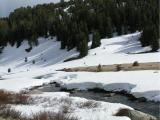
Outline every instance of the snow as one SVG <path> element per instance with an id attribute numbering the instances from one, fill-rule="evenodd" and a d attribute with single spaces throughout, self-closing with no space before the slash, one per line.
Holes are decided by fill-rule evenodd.
<path id="1" fill-rule="evenodd" d="M 17 67 L 19 71 L 23 71 L 25 67 L 25 71 L 33 69 L 41 68 L 47 66 L 53 65 L 54 64 L 63 62 L 66 59 L 70 57 L 78 54 L 79 53 L 74 50 L 76 49 L 71 50 L 67 52 L 66 50 L 60 50 L 60 42 L 58 42 L 57 43 L 56 38 L 51 39 L 51 38 L 46 39 L 42 38 L 39 38 L 38 41 L 39 41 L 39 45 L 35 47 L 33 47 L 32 51 L 28 53 L 24 50 L 30 47 L 29 46 L 27 42 L 25 42 L 18 48 L 15 47 L 17 46 L 12 47 L 9 45 L 3 50 L 3 54 L 0 55 L 0 72 L 6 72 L 8 68 L 10 68 L 12 69 L 10 70 L 15 72 L 17 69 Z M 25 58 L 26 56 L 28 60 L 28 62 L 24 62 Z M 35 60 L 35 64 L 32 63 L 33 60 Z M 11 52 L 12 50 L 13 54 L 11 54 Z"/>
<path id="2" fill-rule="evenodd" d="M 158 96 L 160 92 L 159 71 L 156 72 L 152 70 L 150 71 L 141 71 L 117 72 L 97 73 L 83 72 L 69 73 L 54 71 L 57 69 L 61 69 L 67 67 L 87 66 L 91 66 L 100 64 L 104 65 L 108 64 L 127 63 L 132 63 L 133 61 L 144 62 L 159 62 L 159 52 L 155 53 L 137 54 L 125 54 L 129 52 L 135 53 L 134 52 L 147 50 L 150 48 L 141 48 L 140 43 L 136 40 L 140 37 L 140 33 L 134 33 L 136 34 L 126 35 L 109 39 L 102 39 L 100 47 L 93 49 L 89 50 L 89 55 L 81 59 L 68 62 L 62 64 L 63 61 L 71 56 L 75 56 L 79 54 L 74 50 L 68 52 L 65 50 L 59 50 L 60 46 L 60 43 L 55 41 L 55 37 L 52 41 L 50 37 L 46 40 L 42 38 L 39 38 L 39 46 L 35 47 L 30 53 L 26 53 L 24 49 L 28 48 L 28 44 L 25 43 L 19 48 L 9 46 L 5 48 L 1 56 L 0 64 L 2 69 L 0 69 L 1 73 L 2 79 L 6 79 L 0 81 L 0 88 L 18 92 L 18 91 L 35 86 L 41 85 L 44 83 L 48 83 L 52 81 L 60 82 L 69 89 L 74 88 L 83 89 L 87 89 L 97 87 L 107 90 L 118 91 L 124 90 L 132 94 L 137 97 L 145 97 L 150 100 L 152 100 L 155 98 L 156 101 L 160 101 Z M 5 73 L 9 67 L 14 73 Z M 24 61 L 25 56 L 28 58 L 28 62 L 26 64 Z M 32 65 L 32 60 L 36 61 L 35 65 Z M 41 58 L 46 59 L 46 62 L 42 61 Z M 38 75 L 42 77 L 41 79 L 37 79 Z M 14 52 L 14 54 L 10 54 L 10 50 Z M 153 83 L 158 83 L 153 86 Z"/>
<path id="3" fill-rule="evenodd" d="M 32 95 L 32 103 L 34 103 L 34 105 L 17 105 L 12 107 L 19 111 L 25 116 L 30 116 L 30 117 L 34 114 L 41 112 L 48 111 L 46 112 L 50 111 L 58 113 L 58 112 L 62 112 L 62 108 L 65 106 L 67 106 L 69 108 L 71 116 L 75 116 L 79 118 L 79 120 L 101 120 L 105 120 L 106 118 L 110 120 L 130 120 L 129 118 L 125 117 L 118 117 L 113 115 L 117 112 L 118 112 L 119 109 L 124 108 L 133 109 L 129 107 L 118 103 L 117 104 L 98 101 L 88 100 L 83 98 L 75 97 L 71 97 L 70 98 L 69 93 L 62 92 L 58 92 L 52 93 L 44 92 L 46 93 L 40 94 Z M 97 104 L 97 106 L 93 107 L 88 107 L 86 110 L 86 107 L 82 107 L 80 106 L 87 102 L 92 102 Z"/>
<path id="4" fill-rule="evenodd" d="M 75 88 L 76 89 L 84 90 L 92 88 L 100 88 L 109 91 L 120 91 L 124 90 L 129 93 L 137 97 L 144 97 L 148 99 L 148 100 L 160 102 L 160 83 L 159 79 L 160 77 L 159 70 L 150 70 L 130 71 L 108 72 L 69 72 L 55 71 L 64 68 L 69 68 L 81 66 L 86 67 L 84 66 L 105 65 L 113 64 L 132 63 L 135 61 L 142 62 L 160 62 L 159 52 L 152 53 L 130 54 L 128 53 L 136 53 L 148 51 L 152 48 L 148 47 L 142 48 L 138 40 L 140 36 L 139 32 L 133 34 L 125 35 L 108 39 L 106 38 L 101 40 L 101 46 L 94 49 L 90 49 L 89 54 L 85 57 L 81 59 L 76 60 L 67 62 L 62 62 L 71 57 L 79 56 L 79 53 L 74 49 L 69 51 L 65 50 L 60 50 L 60 42 L 56 42 L 56 38 L 51 39 L 51 38 L 46 39 L 42 38 L 39 38 L 39 45 L 33 48 L 29 54 L 24 50 L 29 47 L 27 43 L 28 42 L 24 42 L 21 47 L 17 48 L 14 46 L 12 47 L 9 45 L 5 48 L 2 54 L 0 54 L 0 89 L 3 89 L 16 92 L 19 92 L 23 90 L 27 90 L 32 87 L 50 83 L 51 82 L 56 82 L 60 83 L 62 87 L 69 89 Z M 61 93 L 46 93 L 34 96 L 35 100 L 40 99 L 40 101 L 32 105 L 20 106 L 16 106 L 14 107 L 28 115 L 32 112 L 39 112 L 45 110 L 55 110 L 56 112 L 61 109 L 61 105 L 57 103 L 57 106 L 54 105 L 53 99 L 58 98 L 66 97 L 73 100 L 74 102 L 78 102 L 87 101 L 86 99 L 69 97 L 69 94 L 60 92 Z M 75 104 L 72 106 L 74 110 L 73 114 L 78 116 L 83 120 L 88 120 L 93 117 L 93 120 L 97 120 L 98 119 L 103 120 L 107 119 L 112 120 L 129 120 L 129 118 L 123 117 L 116 117 L 112 115 L 122 106 L 123 107 L 125 105 L 99 102 L 103 104 L 100 108 L 92 109 L 77 109 Z M 6 70 L 11 67 L 11 71 L 9 74 Z M 28 57 L 28 62 L 24 62 L 25 57 Z M 53 103 L 53 106 L 49 107 L 49 103 Z M 43 101 L 46 97 L 49 98 L 45 102 Z M 33 60 L 35 60 L 35 64 L 31 64 Z M 89 46 L 92 45 L 90 41 Z"/>
<path id="5" fill-rule="evenodd" d="M 152 70 L 148 71 L 131 71 L 127 72 L 122 71 L 118 72 L 101 72 L 97 73 L 91 72 L 76 72 L 68 73 L 63 77 L 60 78 L 60 82 L 61 80 L 63 84 L 62 83 L 63 87 L 64 87 L 68 89 L 77 89 L 84 90 L 88 89 L 97 88 L 103 89 L 107 91 L 120 91 L 124 90 L 138 98 L 140 97 L 144 97 L 148 99 L 149 100 L 153 100 L 153 98 L 157 98 L 156 99 L 156 101 L 160 101 L 158 100 L 160 93 L 160 84 L 159 77 L 160 79 L 160 74 Z M 76 77 L 68 77 L 72 75 L 71 74 L 75 76 Z M 154 88 L 153 86 L 154 84 Z"/>
<path id="6" fill-rule="evenodd" d="M 8 46 L 4 49 L 3 53 L 0 56 L 0 67 L 1 67 L 0 71 L 1 79 L 5 79 L 0 81 L 0 88 L 3 89 L 19 92 L 19 91 L 36 86 L 42 85 L 45 83 L 49 83 L 55 81 L 59 82 L 65 87 L 69 89 L 73 88 L 82 89 L 86 89 L 98 87 L 107 90 L 115 91 L 119 91 L 124 90 L 132 94 L 137 97 L 145 97 L 150 100 L 160 101 L 159 97 L 160 91 L 159 70 L 155 71 L 153 70 L 133 71 L 123 72 L 125 71 L 115 72 L 100 72 L 102 73 L 82 72 L 68 73 L 64 72 L 56 71 L 55 70 L 64 68 L 82 66 L 91 66 L 100 64 L 105 65 L 111 64 L 128 63 L 133 63 L 134 61 L 143 62 L 159 62 L 159 52 L 154 53 L 136 54 L 126 54 L 129 52 L 134 53 L 139 51 L 149 50 L 149 47 L 144 48 L 140 47 L 140 43 L 136 40 L 140 37 L 140 33 L 135 33 L 133 34 L 125 35 L 108 39 L 102 39 L 101 42 L 102 43 L 100 47 L 93 49 L 89 50 L 89 55 L 81 59 L 63 63 L 63 59 L 64 60 L 72 56 L 76 56 L 79 54 L 74 49 L 68 52 L 65 50 L 60 50 L 60 42 L 55 41 L 57 38 L 49 38 L 46 40 L 42 38 L 39 38 L 39 45 L 33 49 L 30 53 L 26 53 L 24 49 L 28 48 L 28 44 L 24 42 L 20 48 Z M 7 73 L 7 68 L 11 68 L 12 73 Z M 24 62 L 24 57 L 28 57 L 28 62 Z M 32 60 L 36 61 L 35 65 L 31 64 Z M 41 58 L 46 59 L 46 62 L 42 61 Z M 13 51 L 14 54 L 11 54 L 10 51 Z"/>

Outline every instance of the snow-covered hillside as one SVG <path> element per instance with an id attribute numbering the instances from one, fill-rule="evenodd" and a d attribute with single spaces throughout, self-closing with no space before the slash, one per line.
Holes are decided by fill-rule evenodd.
<path id="1" fill-rule="evenodd" d="M 149 70 L 133 71 L 107 72 L 100 72 L 96 73 L 92 72 L 69 72 L 55 71 L 64 68 L 69 68 L 81 66 L 92 66 L 101 64 L 102 65 L 114 64 L 131 63 L 135 61 L 142 62 L 160 62 L 159 52 L 151 53 L 131 54 L 129 53 L 134 53 L 145 52 L 151 49 L 148 47 L 142 48 L 138 40 L 140 33 L 135 33 L 133 34 L 125 35 L 108 39 L 101 39 L 101 46 L 97 48 L 89 50 L 89 54 L 85 57 L 81 59 L 76 60 L 67 62 L 62 62 L 66 59 L 80 54 L 74 50 L 68 51 L 64 50 L 60 50 L 60 43 L 54 40 L 46 40 L 42 38 L 39 39 L 40 44 L 36 47 L 29 53 L 25 52 L 25 49 L 28 48 L 27 43 L 23 43 L 23 45 L 19 48 L 8 46 L 4 49 L 3 53 L 0 56 L 0 89 L 18 92 L 22 90 L 25 90 L 31 87 L 41 85 L 45 83 L 56 82 L 60 83 L 64 87 L 70 89 L 74 88 L 81 89 L 85 90 L 89 88 L 100 88 L 109 91 L 120 91 L 124 90 L 136 97 L 144 97 L 150 100 L 156 101 L 160 101 L 160 91 L 159 70 Z M 121 120 L 116 117 L 110 116 L 110 120 Z M 11 71 L 9 74 L 6 70 L 11 67 Z M 89 111 L 80 111 L 83 112 L 82 116 Z M 27 63 L 24 61 L 26 56 L 28 59 Z M 31 63 L 35 59 L 35 64 Z M 129 118 L 123 118 L 127 120 Z M 104 111 L 99 110 L 103 113 Z M 102 115 L 105 119 L 105 113 L 104 116 Z M 117 104 L 115 104 L 119 108 Z M 86 120 L 85 118 L 82 120 Z"/>
<path id="2" fill-rule="evenodd" d="M 25 49 L 29 48 L 29 46 L 27 42 L 23 42 L 21 46 L 18 49 L 16 46 L 12 47 L 9 45 L 4 49 L 2 54 L 0 54 L 0 71 L 1 73 L 6 72 L 8 68 L 12 68 L 10 69 L 14 72 L 17 70 L 28 70 L 36 68 L 48 66 L 63 62 L 66 59 L 70 57 L 78 55 L 78 54 L 79 53 L 74 50 L 68 51 L 64 50 L 60 50 L 60 42 L 58 42 L 57 43 L 56 38 L 52 39 L 50 38 L 46 39 L 42 38 L 39 38 L 38 41 L 39 41 L 39 45 L 35 47 L 30 51 L 32 52 L 26 52 Z M 27 57 L 27 62 L 25 62 L 25 58 Z M 35 64 L 31 63 L 35 60 Z"/>
<path id="3" fill-rule="evenodd" d="M 29 48 L 28 43 L 23 43 L 21 47 L 17 48 L 16 47 L 16 46 L 12 47 L 8 45 L 3 51 L 3 52 L 0 56 L 0 68 L 4 67 L 2 68 L 4 69 L 0 69 L 1 74 L 8 71 L 6 70 L 9 68 L 13 69 L 13 72 L 17 71 L 26 71 L 35 68 L 40 68 L 49 67 L 49 66 L 56 69 L 60 69 L 66 67 L 88 66 L 99 65 L 99 64 L 103 65 L 114 64 L 129 63 L 133 63 L 134 61 L 143 62 L 155 62 L 160 61 L 160 59 L 159 52 L 155 53 L 137 54 L 127 54 L 129 53 L 133 53 L 142 52 L 150 50 L 150 47 L 141 48 L 138 38 L 140 37 L 140 33 L 134 33 L 136 34 L 131 34 L 113 38 L 107 39 L 102 39 L 101 42 L 102 43 L 100 47 L 93 49 L 89 50 L 89 55 L 81 59 L 61 64 L 57 64 L 57 63 L 61 63 L 68 58 L 70 58 L 78 55 L 79 53 L 74 50 L 68 51 L 64 50 L 60 50 L 60 42 L 55 41 L 55 39 L 51 40 L 49 37 L 49 39 L 39 38 L 39 44 L 36 48 L 35 46 L 32 51 L 28 53 L 24 49 Z M 29 61 L 25 63 L 25 57 L 27 57 Z M 33 60 L 35 60 L 35 64 L 31 64 Z M 90 45 L 92 43 L 89 43 L 89 47 Z M 54 67 L 51 66 L 54 65 Z"/>
<path id="4" fill-rule="evenodd" d="M 121 90 L 123 89 L 129 92 L 137 93 L 144 97 L 150 96 L 149 99 L 151 100 L 159 94 L 159 84 L 157 84 L 152 88 L 153 81 L 157 81 L 159 83 L 158 78 L 159 76 L 158 71 L 149 70 L 150 71 L 118 72 L 98 73 L 91 75 L 93 73 L 72 73 L 58 72 L 54 70 L 56 70 L 64 68 L 82 66 L 105 65 L 110 64 L 129 63 L 133 63 L 134 61 L 143 62 L 156 62 L 160 61 L 159 56 L 159 52 L 154 53 L 134 54 L 127 54 L 129 53 L 133 53 L 145 51 L 149 50 L 149 48 L 142 48 L 139 43 L 138 38 L 140 37 L 140 33 L 136 33 L 134 34 L 126 35 L 109 39 L 102 39 L 101 43 L 102 43 L 100 47 L 93 49 L 89 50 L 89 55 L 81 59 L 63 63 L 63 59 L 64 60 L 70 57 L 77 56 L 79 53 L 74 50 L 68 51 L 64 50 L 60 50 L 60 42 L 53 40 L 46 40 L 42 38 L 39 39 L 39 45 L 32 50 L 32 51 L 28 53 L 24 50 L 28 47 L 27 43 L 23 43 L 23 45 L 19 48 L 9 46 L 5 48 L 3 52 L 0 56 L 0 74 L 2 78 L 7 80 L 0 81 L 0 88 L 18 91 L 28 87 L 43 83 L 44 82 L 49 82 L 52 80 L 60 80 L 63 84 L 63 82 L 69 86 L 72 84 L 72 87 L 78 87 L 76 83 L 80 83 L 83 87 L 87 85 L 86 82 L 93 83 L 104 83 L 102 87 L 111 83 L 121 83 L 123 86 L 115 86 L 111 88 L 114 90 Z M 50 76 L 39 80 L 36 79 L 37 76 L 44 76 L 48 75 Z M 132 87 L 126 86 L 128 87 L 124 87 L 123 83 L 127 84 L 131 84 Z M 11 73 L 7 73 L 7 68 L 11 68 Z M 26 56 L 28 59 L 27 63 L 24 61 Z M 12 85 L 13 80 L 17 85 L 13 86 Z M 91 76 L 95 76 L 91 79 L 86 76 Z M 89 83 L 88 88 L 93 87 Z M 35 64 L 32 63 L 33 60 L 35 60 Z M 139 94 L 143 91 L 145 94 Z M 149 94 L 145 93 L 146 90 Z M 149 82 L 143 82 L 147 80 Z M 150 94 L 150 93 L 154 93 L 154 95 Z M 66 78 L 62 77 L 66 76 Z M 151 85 L 150 87 L 147 85 Z"/>

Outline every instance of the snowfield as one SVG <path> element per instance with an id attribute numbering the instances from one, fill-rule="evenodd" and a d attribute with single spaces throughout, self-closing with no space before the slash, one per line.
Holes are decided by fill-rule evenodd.
<path id="1" fill-rule="evenodd" d="M 125 35 L 108 39 L 101 39 L 101 46 L 97 48 L 89 50 L 89 55 L 81 59 L 76 60 L 67 62 L 62 62 L 71 57 L 78 56 L 79 53 L 74 50 L 68 51 L 64 50 L 60 50 L 60 43 L 56 41 L 55 37 L 52 41 L 50 37 L 48 40 L 39 37 L 39 45 L 33 48 L 31 52 L 28 53 L 24 50 L 29 47 L 25 41 L 20 48 L 12 47 L 8 45 L 0 56 L 0 89 L 3 89 L 16 92 L 19 92 L 23 90 L 27 90 L 32 87 L 50 83 L 51 82 L 55 82 L 60 83 L 61 86 L 69 89 L 73 89 L 85 90 L 93 88 L 98 88 L 103 89 L 107 91 L 121 91 L 123 90 L 133 95 L 138 98 L 143 97 L 147 98 L 148 100 L 160 102 L 160 77 L 159 70 L 152 70 L 130 71 L 108 72 L 71 72 L 55 71 L 64 68 L 69 68 L 81 66 L 86 67 L 84 66 L 105 65 L 113 64 L 132 63 L 135 61 L 142 62 L 160 62 L 159 52 L 153 53 L 129 54 L 134 53 L 144 52 L 150 50 L 150 47 L 142 48 L 138 40 L 140 36 L 139 32 L 133 34 Z M 34 96 L 41 96 L 38 102 L 33 105 L 29 106 L 15 106 L 16 109 L 22 111 L 25 115 L 35 112 L 55 110 L 60 110 L 60 105 L 50 107 L 46 107 L 46 104 L 49 104 L 49 101 L 59 97 L 59 98 L 64 97 L 71 99 L 73 103 L 71 106 L 74 110 L 72 113 L 77 116 L 82 120 L 88 120 L 93 117 L 93 120 L 105 120 L 106 118 L 110 120 L 129 120 L 129 118 L 123 117 L 116 117 L 112 115 L 120 108 L 124 108 L 128 106 L 115 103 L 108 103 L 100 102 L 102 106 L 95 109 L 80 109 L 75 106 L 76 102 L 88 101 L 85 99 L 73 97 L 69 97 L 69 93 L 45 93 Z M 43 100 L 47 96 L 48 102 L 44 103 Z M 12 68 L 10 73 L 7 72 L 8 68 Z M 28 61 L 24 62 L 26 56 Z M 35 60 L 35 64 L 32 64 L 33 60 Z"/>
<path id="2" fill-rule="evenodd" d="M 27 42 L 25 42 L 18 48 L 15 46 L 13 47 L 9 45 L 3 50 L 3 54 L 0 55 L 0 74 L 5 73 L 9 67 L 10 68 L 14 71 L 14 74 L 17 71 L 25 71 L 33 69 L 42 68 L 46 66 L 54 65 L 54 64 L 63 62 L 66 59 L 75 55 L 75 56 L 78 55 L 78 51 L 77 53 L 74 49 L 68 52 L 65 50 L 60 50 L 60 42 L 58 42 L 57 43 L 56 38 L 51 39 L 51 38 L 46 39 L 42 38 L 39 38 L 38 41 L 39 41 L 39 45 L 33 48 L 31 52 L 27 52 L 24 50 L 29 48 L 29 46 Z M 25 58 L 27 57 L 27 62 L 25 62 Z M 32 63 L 34 59 L 35 63 L 35 65 Z M 12 50 L 12 54 L 11 52 Z"/>

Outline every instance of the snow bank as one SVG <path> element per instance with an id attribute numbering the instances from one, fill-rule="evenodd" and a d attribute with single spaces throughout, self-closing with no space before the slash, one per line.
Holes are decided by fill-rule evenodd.
<path id="1" fill-rule="evenodd" d="M 68 73 L 62 77 L 60 77 L 59 81 L 61 81 L 63 86 L 64 87 L 68 89 L 77 89 L 84 90 L 88 89 L 97 88 L 103 89 L 107 91 L 120 91 L 124 90 L 138 98 L 140 97 L 144 97 L 150 100 L 160 101 L 159 97 L 160 93 L 160 82 L 159 80 L 160 76 L 159 71 L 155 71 L 151 70 L 149 71 L 130 71 L 126 72 L 122 71 L 118 72 L 102 72 L 98 73 L 90 72 L 78 72 Z"/>
<path id="2" fill-rule="evenodd" d="M 33 100 L 31 105 L 19 105 L 13 106 L 16 110 L 20 111 L 25 116 L 29 116 L 30 118 L 33 114 L 46 111 L 59 112 L 60 112 L 63 110 L 64 106 L 68 106 L 69 110 L 70 110 L 70 114 L 79 118 L 79 120 L 101 120 L 109 119 L 110 120 L 130 120 L 129 118 L 125 117 L 121 117 L 113 116 L 119 109 L 124 108 L 133 109 L 129 107 L 121 104 L 111 103 L 89 100 L 83 98 L 75 97 L 69 97 L 69 94 L 67 93 L 59 92 L 57 93 L 46 93 L 35 95 L 32 96 Z M 88 106 L 84 107 L 81 107 L 82 103 L 83 104 L 87 102 L 95 103 L 98 105 L 94 107 L 90 107 L 86 108 Z"/>

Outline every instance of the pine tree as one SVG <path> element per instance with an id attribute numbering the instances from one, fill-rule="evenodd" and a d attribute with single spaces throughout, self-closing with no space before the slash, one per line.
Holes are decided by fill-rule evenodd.
<path id="1" fill-rule="evenodd" d="M 158 33 L 159 31 L 158 31 L 158 28 L 156 29 L 156 27 L 154 26 L 150 28 L 150 39 L 152 40 L 150 41 L 150 46 L 151 46 L 153 52 L 156 52 L 159 49 L 159 45 L 160 43 L 159 43 L 160 41 L 159 41 L 159 36 L 158 36 Z M 158 26 L 157 27 L 158 27 Z"/>
<path id="2" fill-rule="evenodd" d="M 142 48 L 143 47 L 151 45 L 149 44 L 150 38 L 149 39 L 150 35 L 150 30 L 148 26 L 147 26 L 143 28 L 143 30 L 140 40 Z"/>
<path id="3" fill-rule="evenodd" d="M 106 30 L 107 37 L 111 38 L 113 33 L 112 25 L 111 20 L 110 16 L 109 18 L 108 16 L 106 20 L 107 21 Z"/>
<path id="4" fill-rule="evenodd" d="M 93 38 L 91 47 L 92 49 L 97 47 L 100 46 L 101 42 L 100 41 L 100 35 L 98 31 L 95 31 L 93 34 Z"/>
<path id="5" fill-rule="evenodd" d="M 159 48 L 159 40 L 158 29 L 158 25 L 156 29 L 156 26 L 153 24 L 149 24 L 151 25 L 146 26 L 143 31 L 140 41 L 141 41 L 142 47 L 149 46 L 150 45 L 152 49 L 153 52 L 157 51 Z"/>
<path id="6" fill-rule="evenodd" d="M 80 57 L 83 57 L 87 55 L 88 53 L 88 41 L 85 33 L 84 32 L 80 32 L 79 41 L 80 39 Z"/>

